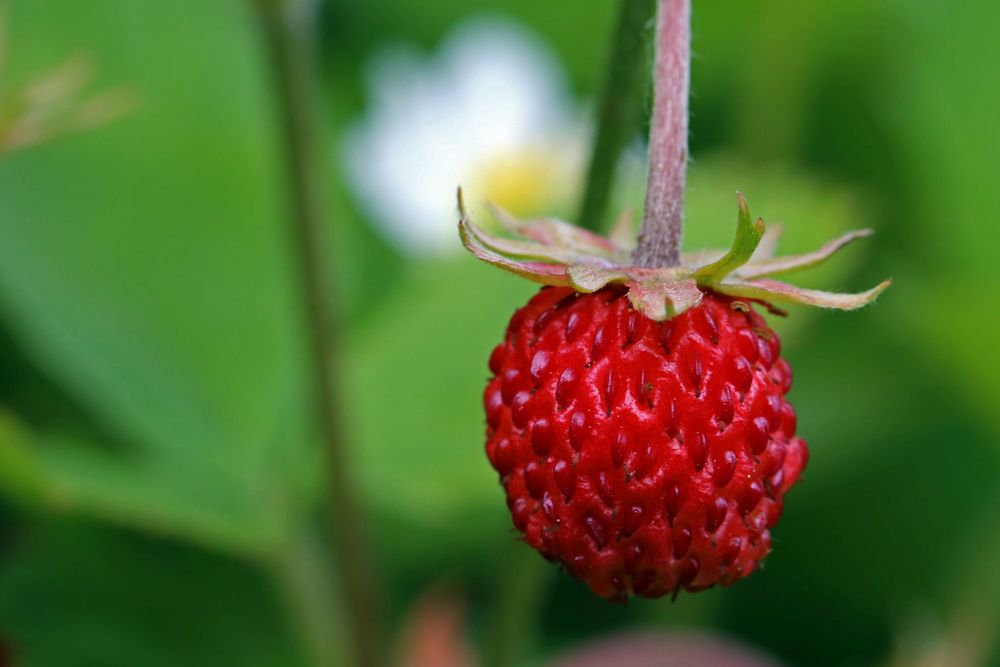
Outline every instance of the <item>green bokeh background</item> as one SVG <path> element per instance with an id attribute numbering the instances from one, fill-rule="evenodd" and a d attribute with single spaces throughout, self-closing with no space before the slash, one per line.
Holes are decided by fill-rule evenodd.
<path id="1" fill-rule="evenodd" d="M 732 231 L 734 189 L 746 191 L 756 214 L 786 223 L 788 250 L 803 250 L 841 229 L 871 225 L 878 234 L 802 284 L 861 289 L 890 274 L 897 281 L 874 308 L 847 315 L 794 310 L 783 327 L 785 353 L 797 373 L 792 398 L 813 454 L 805 480 L 791 495 L 766 569 L 731 589 L 614 607 L 552 567 L 539 566 L 513 541 L 501 492 L 483 454 L 480 396 L 488 354 L 512 312 L 534 288 L 459 255 L 437 260 L 407 260 L 375 232 L 337 174 L 336 143 L 350 122 L 365 112 L 364 62 L 387 42 L 409 41 L 430 52 L 459 21 L 485 12 L 520 21 L 552 46 L 581 101 L 598 91 L 616 8 L 612 0 L 376 0 L 330 0 L 322 7 L 323 68 L 332 208 L 328 232 L 342 335 L 341 383 L 349 451 L 369 517 L 393 630 L 425 590 L 444 581 L 468 602 L 470 634 L 489 665 L 506 651 L 513 665 L 533 665 L 589 638 L 626 629 L 694 630 L 736 638 L 794 666 L 886 666 L 912 628 L 940 641 L 969 612 L 994 631 L 1000 626 L 1000 293 L 995 193 L 1000 167 L 1000 64 L 995 47 L 1000 5 L 988 2 L 695 0 L 690 244 L 723 243 Z M 323 487 L 322 454 L 307 415 L 307 341 L 287 210 L 277 106 L 257 24 L 246 0 L 11 0 L 7 83 L 15 83 L 80 51 L 100 64 L 100 85 L 127 84 L 140 98 L 139 110 L 111 126 L 2 157 L 0 173 L 0 634 L 20 666 L 306 665 L 294 583 L 314 555 Z M 330 610 L 330 634 L 336 641 L 344 621 Z M 998 650 L 980 664 L 1000 665 Z"/>

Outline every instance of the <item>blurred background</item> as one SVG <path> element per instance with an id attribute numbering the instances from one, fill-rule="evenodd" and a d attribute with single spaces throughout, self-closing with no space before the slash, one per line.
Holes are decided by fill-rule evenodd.
<path id="1" fill-rule="evenodd" d="M 746 192 L 753 213 L 785 226 L 784 252 L 805 251 L 842 230 L 871 226 L 877 234 L 799 282 L 860 291 L 891 275 L 896 282 L 875 307 L 846 315 L 795 309 L 778 326 L 797 379 L 791 397 L 813 456 L 803 481 L 790 495 L 766 569 L 729 589 L 615 606 L 607 603 L 515 541 L 501 489 L 484 455 L 482 399 L 487 358 L 513 311 L 535 288 L 466 257 L 455 234 L 454 186 L 463 183 L 474 216 L 488 196 L 517 213 L 575 217 L 618 5 L 614 0 L 328 0 L 318 8 L 317 129 L 308 135 L 323 172 L 323 290 L 334 336 L 340 471 L 359 498 L 357 507 L 324 501 L 331 477 L 311 398 L 315 365 L 292 205 L 279 79 L 256 4 L 247 0 L 8 0 L 0 102 L 7 149 L 0 159 L 0 647 L 10 664 L 42 666 L 347 665 L 355 631 L 326 526 L 347 507 L 371 543 L 354 553 L 375 571 L 379 642 L 396 665 L 424 666 L 585 664 L 565 655 L 611 635 L 641 653 L 636 635 L 667 642 L 696 635 L 707 646 L 740 646 L 765 664 L 800 666 L 986 667 L 1000 665 L 1000 328 L 995 190 L 1000 167 L 1000 56 L 995 45 L 1000 3 L 848 0 L 694 0 L 692 129 L 686 243 L 689 249 L 728 243 L 735 223 L 735 190 Z M 20 104 L 64 104 L 59 95 L 89 81 L 79 109 L 47 136 L 12 132 Z M 643 141 L 638 131 L 618 167 L 611 216 L 643 202 Z M 32 84 L 70 61 L 48 88 Z M 692 658 L 688 665 L 756 664 Z"/>

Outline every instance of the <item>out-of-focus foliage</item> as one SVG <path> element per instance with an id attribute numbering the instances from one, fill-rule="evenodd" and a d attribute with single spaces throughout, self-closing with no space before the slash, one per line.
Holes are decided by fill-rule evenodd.
<path id="1" fill-rule="evenodd" d="M 850 315 L 793 311 L 783 326 L 785 352 L 797 373 L 792 398 L 814 455 L 802 484 L 790 497 L 767 568 L 735 587 L 667 600 L 608 605 L 513 542 L 501 493 L 483 455 L 481 397 L 489 351 L 532 287 L 460 254 L 404 258 L 378 230 L 340 172 L 341 138 L 370 109 L 364 65 L 389 45 L 407 43 L 431 53 L 465 19 L 490 15 L 521 23 L 554 51 L 583 107 L 599 87 L 616 5 L 607 1 L 334 0 L 323 7 L 324 84 L 328 102 L 332 271 L 343 325 L 341 375 L 348 446 L 371 516 L 393 629 L 427 588 L 443 578 L 466 599 L 472 643 L 490 665 L 538 664 L 591 637 L 617 630 L 691 628 L 731 636 L 792 666 L 902 664 L 897 642 L 921 622 L 948 639 L 955 619 L 970 613 L 995 635 L 1000 571 L 993 558 L 1000 535 L 1000 353 L 992 180 L 1000 170 L 995 123 L 1000 107 L 993 34 L 1000 6 L 991 3 L 696 1 L 688 248 L 728 244 L 735 225 L 735 189 L 745 191 L 754 214 L 786 226 L 785 251 L 806 251 L 839 230 L 870 225 L 878 233 L 802 283 L 857 290 L 892 274 L 896 282 L 875 307 Z M 304 336 L 272 87 L 249 1 L 11 0 L 7 76 L 15 84 L 77 52 L 99 64 L 98 86 L 128 86 L 139 104 L 129 116 L 97 130 L 0 158 L 0 635 L 25 665 L 303 665 L 301 577 L 309 574 L 322 484 L 319 445 L 308 425 Z M 618 206 L 640 204 L 641 171 L 625 162 Z M 1000 654 L 986 650 L 983 665 L 1000 665 Z"/>
<path id="2" fill-rule="evenodd" d="M 63 25 L 74 25 L 72 46 L 92 52 L 107 79 L 128 81 L 141 94 L 143 108 L 114 127 L 7 157 L 0 165 L 0 293 L 11 331 L 44 374 L 93 421 L 86 430 L 46 422 L 13 431 L 7 445 L 30 449 L 37 460 L 24 474 L 36 475 L 52 500 L 236 550 L 258 550 L 279 539 L 286 505 L 294 505 L 302 487 L 294 467 L 303 454 L 302 439 L 288 429 L 300 383 L 299 329 L 288 245 L 279 217 L 280 198 L 267 93 L 260 68 L 246 67 L 256 57 L 251 27 L 237 5 L 200 9 L 206 24 L 244 23 L 224 41 L 184 29 L 186 8 L 107 4 L 75 8 L 57 3 L 13 4 L 12 65 L 29 70 L 68 44 L 51 39 Z M 133 32 L 145 25 L 141 41 Z"/>

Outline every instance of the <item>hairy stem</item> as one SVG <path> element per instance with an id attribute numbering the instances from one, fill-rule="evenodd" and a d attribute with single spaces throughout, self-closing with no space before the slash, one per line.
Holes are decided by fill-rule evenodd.
<path id="1" fill-rule="evenodd" d="M 355 642 L 347 651 L 359 667 L 377 667 L 380 663 L 380 622 L 379 588 L 359 500 L 356 494 L 340 423 L 338 392 L 336 381 L 337 362 L 334 317 L 322 230 L 327 218 L 322 188 L 324 177 L 323 161 L 316 149 L 321 132 L 318 116 L 314 0 L 256 0 L 277 90 L 288 169 L 294 240 L 299 259 L 303 295 L 310 340 L 310 364 L 318 425 L 325 447 L 328 478 L 328 512 L 334 555 L 347 614 L 348 632 L 344 634 Z M 334 618 L 320 620 L 328 625 L 337 622 Z"/>
<path id="2" fill-rule="evenodd" d="M 594 143 L 577 225 L 597 232 L 603 227 L 618 159 L 627 143 L 638 128 L 645 95 L 647 76 L 645 28 L 655 13 L 656 0 L 621 0 L 620 11 L 600 102 Z"/>
<path id="3" fill-rule="evenodd" d="M 644 215 L 638 245 L 632 257 L 637 265 L 650 268 L 680 265 L 680 250 L 682 230 L 686 168 L 688 153 L 688 107 L 690 72 L 690 0 L 659 0 L 656 34 L 656 61 L 654 71 L 654 103 L 650 131 L 648 176 Z"/>

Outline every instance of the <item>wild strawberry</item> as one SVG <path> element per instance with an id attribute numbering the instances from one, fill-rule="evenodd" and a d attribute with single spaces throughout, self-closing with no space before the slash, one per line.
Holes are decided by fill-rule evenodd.
<path id="1" fill-rule="evenodd" d="M 512 316 L 505 338 L 490 355 L 491 378 L 484 395 L 487 420 L 487 453 L 502 482 L 515 526 L 527 543 L 583 581 L 599 596 L 621 600 L 631 594 L 653 597 L 733 583 L 753 571 L 771 549 L 771 531 L 781 515 L 785 493 L 796 483 L 809 457 L 805 442 L 796 436 L 796 414 L 784 397 L 791 387 L 792 371 L 780 354 L 780 340 L 755 310 L 755 303 L 796 302 L 846 310 L 872 301 L 889 283 L 857 295 L 802 290 L 766 277 L 815 264 L 868 231 L 853 232 L 810 254 L 780 259 L 765 257 L 750 261 L 765 231 L 762 220 L 752 221 L 742 195 L 734 248 L 707 264 L 656 269 L 630 266 L 628 246 L 554 220 L 518 221 L 498 210 L 497 217 L 517 238 L 491 236 L 471 223 L 461 203 L 460 232 L 467 248 L 480 258 L 547 286 Z"/>
<path id="2" fill-rule="evenodd" d="M 685 587 L 689 590 L 729 584 L 750 573 L 771 548 L 770 530 L 780 517 L 784 493 L 796 482 L 808 456 L 805 443 L 795 436 L 795 413 L 783 397 L 791 385 L 791 369 L 779 355 L 779 339 L 747 302 L 709 292 L 698 307 L 660 323 L 643 316 L 630 305 L 621 286 L 610 286 L 588 295 L 566 287 L 545 288 L 513 316 L 505 339 L 490 357 L 494 375 L 485 392 L 488 420 L 487 453 L 504 486 L 515 525 L 530 545 L 586 582 L 600 597 L 620 597 L 631 593 L 654 597 Z"/>

